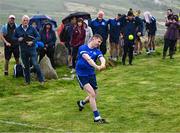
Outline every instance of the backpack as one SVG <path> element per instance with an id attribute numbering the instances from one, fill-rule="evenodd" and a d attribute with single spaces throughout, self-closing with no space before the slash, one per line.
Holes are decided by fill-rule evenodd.
<path id="1" fill-rule="evenodd" d="M 23 69 L 22 65 L 20 64 L 15 64 L 14 67 L 14 76 L 15 78 L 19 77 L 23 77 L 24 76 Z"/>
<path id="2" fill-rule="evenodd" d="M 61 42 L 66 42 L 68 37 L 68 29 L 67 31 L 68 27 L 69 26 L 64 26 L 64 27 L 59 36 Z"/>

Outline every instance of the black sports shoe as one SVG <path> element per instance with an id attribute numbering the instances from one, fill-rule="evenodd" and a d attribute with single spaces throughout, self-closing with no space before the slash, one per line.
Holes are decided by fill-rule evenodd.
<path id="1" fill-rule="evenodd" d="M 4 75 L 7 76 L 8 76 L 8 72 L 4 72 Z"/>
<path id="2" fill-rule="evenodd" d="M 85 108 L 80 105 L 80 101 L 77 101 L 77 104 L 79 108 L 79 111 L 81 111 Z"/>
<path id="3" fill-rule="evenodd" d="M 100 124 L 107 124 L 108 122 L 104 119 L 97 119 L 99 120 L 94 120 L 95 123 Z"/>

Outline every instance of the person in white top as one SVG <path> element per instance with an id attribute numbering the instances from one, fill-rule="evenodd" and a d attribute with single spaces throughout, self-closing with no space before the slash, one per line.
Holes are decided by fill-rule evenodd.
<path id="1" fill-rule="evenodd" d="M 88 44 L 89 40 L 92 38 L 93 34 L 92 30 L 90 26 L 88 26 L 88 20 L 84 20 L 84 26 L 86 33 L 85 42 L 83 43 Z"/>

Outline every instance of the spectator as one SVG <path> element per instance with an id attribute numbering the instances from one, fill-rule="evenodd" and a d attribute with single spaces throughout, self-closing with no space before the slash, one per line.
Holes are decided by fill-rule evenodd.
<path id="1" fill-rule="evenodd" d="M 4 75 L 8 75 L 9 63 L 10 60 L 13 53 L 16 63 L 17 64 L 19 64 L 19 46 L 17 42 L 13 40 L 13 36 L 14 32 L 17 27 L 17 24 L 15 22 L 15 17 L 14 15 L 10 15 L 8 18 L 8 23 L 3 26 L 0 32 L 0 37 L 1 35 L 2 40 L 4 43 L 4 48 L 5 60 L 4 71 Z"/>
<path id="2" fill-rule="evenodd" d="M 68 67 L 72 67 L 72 49 L 70 43 L 70 42 L 72 38 L 73 28 L 77 23 L 77 19 L 78 18 L 75 17 L 71 18 L 71 19 L 70 23 L 65 24 L 63 29 L 61 33 L 60 34 L 60 39 L 63 43 L 64 42 L 65 45 L 68 50 Z"/>
<path id="3" fill-rule="evenodd" d="M 134 53 L 135 55 L 143 53 L 142 52 L 142 46 L 143 48 L 141 38 L 140 36 L 136 36 L 135 45 Z M 140 30 L 141 33 L 141 37 L 143 34 L 143 21 L 140 17 L 141 11 L 139 10 L 137 11 L 136 12 L 135 17 L 138 21 L 140 23 L 141 29 L 140 27 L 141 31 Z M 138 28 L 137 31 L 139 31 Z"/>
<path id="4" fill-rule="evenodd" d="M 93 34 L 92 30 L 90 26 L 88 26 L 88 20 L 84 20 L 84 26 L 86 33 L 85 41 L 84 44 L 88 44 L 89 40 L 92 38 Z"/>
<path id="5" fill-rule="evenodd" d="M 104 12 L 103 11 L 99 11 L 98 14 L 97 18 L 96 19 L 91 21 L 90 26 L 92 28 L 93 34 L 98 34 L 102 36 L 103 37 L 103 41 L 101 46 L 100 44 L 100 50 L 102 51 L 103 55 L 105 55 L 107 51 L 106 41 L 108 37 L 108 23 L 104 18 L 103 20 L 104 16 Z"/>
<path id="6" fill-rule="evenodd" d="M 86 32 L 84 28 L 83 23 L 84 23 L 82 18 L 78 18 L 77 22 L 77 26 L 76 24 L 73 29 L 71 41 L 72 51 L 72 69 L 71 73 L 74 73 L 75 71 L 76 60 L 79 47 L 84 44 L 85 39 L 86 35 Z"/>
<path id="7" fill-rule="evenodd" d="M 64 46 L 64 42 L 62 40 L 61 42 L 60 35 L 64 28 L 64 24 L 62 23 L 58 26 L 57 30 L 57 34 L 60 40 L 60 44 L 63 44 Z"/>
<path id="8" fill-rule="evenodd" d="M 44 48 L 40 48 L 39 51 L 40 56 L 39 61 L 40 62 L 42 58 L 46 55 L 48 56 L 50 60 L 53 67 L 54 69 L 55 67 L 54 60 L 55 44 L 56 40 L 56 36 L 55 32 L 52 28 L 52 24 L 50 23 L 46 23 L 43 28 L 40 32 L 41 41 L 44 43 Z"/>
<path id="9" fill-rule="evenodd" d="M 122 34 L 124 39 L 123 54 L 122 60 L 122 64 L 125 65 L 125 62 L 127 54 L 128 52 L 129 60 L 129 65 L 132 65 L 133 56 L 134 44 L 135 38 L 136 36 L 140 36 L 141 35 L 141 31 L 140 33 L 142 26 L 141 28 L 139 20 L 135 18 L 132 12 L 128 12 L 128 16 L 126 18 L 125 16 L 120 19 L 122 20 L 120 20 L 122 24 Z M 138 28 L 138 32 L 137 30 Z"/>
<path id="10" fill-rule="evenodd" d="M 169 51 L 170 59 L 173 59 L 174 49 L 179 36 L 179 31 L 180 25 L 178 21 L 178 17 L 177 15 L 173 15 L 173 17 L 172 17 L 167 20 L 165 25 L 167 26 L 167 30 L 164 36 L 164 42 L 163 55 L 163 59 L 165 59 L 167 50 L 169 47 Z"/>
<path id="11" fill-rule="evenodd" d="M 155 36 L 157 29 L 156 25 L 156 21 L 155 17 L 152 16 L 150 12 L 146 11 L 145 13 L 144 11 L 144 19 L 146 26 L 146 30 L 148 33 L 148 45 L 146 49 L 147 54 L 152 53 L 150 52 L 155 52 Z"/>
<path id="12" fill-rule="evenodd" d="M 109 19 L 108 22 L 110 28 L 109 32 L 110 36 L 109 35 L 110 49 L 110 59 L 115 60 L 113 61 L 117 61 L 119 53 L 119 41 L 120 35 L 121 25 L 120 20 L 121 14 L 119 14 L 115 17 L 117 18 L 111 19 Z"/>
<path id="13" fill-rule="evenodd" d="M 22 61 L 22 62 L 24 66 L 25 82 L 26 84 L 30 84 L 30 64 L 31 62 L 35 69 L 36 70 L 39 81 L 43 86 L 44 82 L 44 77 L 41 71 L 38 63 L 37 62 L 37 55 L 35 43 L 39 40 L 40 40 L 40 37 L 36 29 L 29 25 L 29 17 L 26 15 L 25 14 L 22 18 L 22 24 L 17 28 L 16 29 L 14 35 L 14 40 L 19 42 L 21 54 L 20 53 Z"/>

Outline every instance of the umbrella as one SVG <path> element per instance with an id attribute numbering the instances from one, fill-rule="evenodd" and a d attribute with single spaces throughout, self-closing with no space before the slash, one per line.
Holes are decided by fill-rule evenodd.
<path id="1" fill-rule="evenodd" d="M 65 23 L 66 23 L 70 22 L 71 18 L 75 17 L 80 18 L 80 17 L 84 19 L 91 19 L 91 15 L 89 13 L 85 12 L 74 12 L 76 13 L 72 13 L 67 16 L 64 18 L 63 18 L 62 22 Z"/>
<path id="2" fill-rule="evenodd" d="M 32 25 L 34 23 L 35 23 L 37 27 L 36 27 L 39 31 L 43 26 L 44 24 L 48 22 L 52 24 L 54 28 L 55 27 L 56 29 L 57 25 L 57 22 L 53 19 L 50 17 L 46 15 L 35 15 L 31 17 L 30 20 L 29 24 Z"/>

